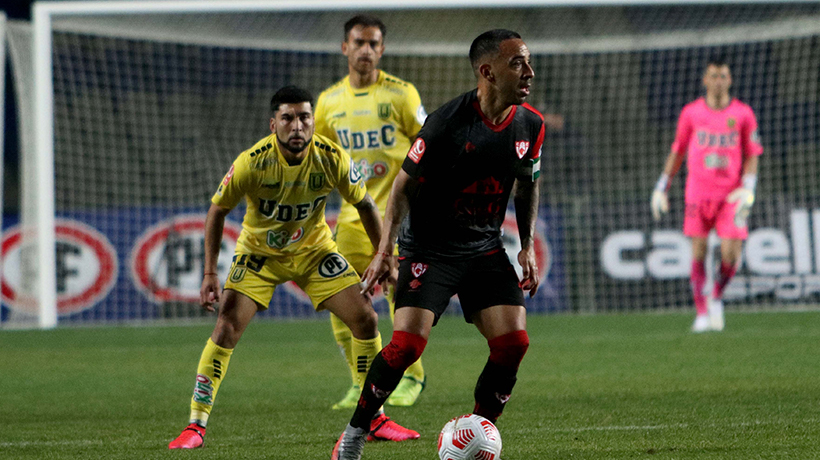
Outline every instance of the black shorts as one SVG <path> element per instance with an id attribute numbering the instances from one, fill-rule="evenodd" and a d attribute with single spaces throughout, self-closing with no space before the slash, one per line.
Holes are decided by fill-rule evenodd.
<path id="1" fill-rule="evenodd" d="M 524 297 L 517 275 L 504 250 L 500 249 L 489 254 L 459 260 L 447 261 L 436 259 L 432 260 L 422 255 L 411 255 L 399 258 L 399 272 L 395 300 L 395 309 L 408 306 L 426 309 L 435 313 L 435 323 L 446 309 L 453 294 L 458 295 L 465 319 L 469 324 L 476 312 L 497 305 L 524 305 Z"/>

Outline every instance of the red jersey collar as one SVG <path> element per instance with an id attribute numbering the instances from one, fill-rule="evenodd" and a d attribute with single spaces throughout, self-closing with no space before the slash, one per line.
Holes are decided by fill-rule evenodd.
<path id="1" fill-rule="evenodd" d="M 493 131 L 495 132 L 499 132 L 505 129 L 512 121 L 514 117 L 518 107 L 517 105 L 513 105 L 511 110 L 507 117 L 500 123 L 496 125 L 488 118 L 486 116 L 481 110 L 479 101 L 476 99 L 473 103 L 473 108 L 477 111 L 485 125 Z"/>

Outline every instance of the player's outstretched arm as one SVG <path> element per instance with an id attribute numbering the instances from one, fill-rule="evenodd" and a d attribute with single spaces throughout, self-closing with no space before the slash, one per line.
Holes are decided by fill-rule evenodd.
<path id="1" fill-rule="evenodd" d="M 217 272 L 217 266 L 221 243 L 225 219 L 227 215 L 231 210 L 211 203 L 207 216 L 205 226 L 204 263 L 204 274 L 200 292 L 200 302 L 202 307 L 209 311 L 214 311 L 213 305 L 219 301 L 221 295 L 220 288 L 220 284 Z"/>
<path id="2" fill-rule="evenodd" d="M 539 199 L 539 184 L 537 180 L 531 181 L 517 179 L 514 202 L 519 235 L 522 248 L 518 255 L 518 261 L 522 269 L 522 279 L 519 284 L 522 289 L 529 292 L 531 298 L 537 293 L 540 277 L 539 277 L 534 245 L 534 235 L 536 230 L 537 214 Z"/>
<path id="3" fill-rule="evenodd" d="M 380 242 L 375 255 L 369 266 L 362 275 L 363 288 L 362 292 L 371 292 L 377 283 L 389 282 L 395 285 L 397 274 L 397 268 L 392 256 L 401 223 L 409 211 L 410 205 L 410 197 L 415 195 L 418 186 L 418 182 L 401 169 L 395 180 L 389 197 L 382 229 Z"/>
<path id="4" fill-rule="evenodd" d="M 661 216 L 669 211 L 668 190 L 672 179 L 681 167 L 683 160 L 685 156 L 677 153 L 673 150 L 669 155 L 666 160 L 663 172 L 657 182 L 651 198 L 651 208 L 654 221 L 660 220 Z"/>

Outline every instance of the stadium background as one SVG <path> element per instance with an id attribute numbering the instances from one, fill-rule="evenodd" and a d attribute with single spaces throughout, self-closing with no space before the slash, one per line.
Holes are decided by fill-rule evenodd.
<path id="1" fill-rule="evenodd" d="M 733 94 L 753 106 L 766 152 L 760 168 L 759 196 L 750 224 L 754 230 L 746 251 L 746 263 L 729 289 L 729 308 L 778 309 L 815 303 L 820 290 L 819 162 L 820 38 L 817 33 L 775 34 L 770 40 L 746 32 L 789 29 L 789 24 L 820 15 L 820 5 L 806 4 L 518 8 L 462 10 L 376 11 L 388 25 L 387 50 L 381 68 L 417 85 L 427 112 L 475 85 L 466 55 L 470 40 L 483 30 L 501 26 L 519 31 L 532 49 L 536 77 L 530 103 L 542 111 L 561 114 L 567 122 L 561 131 L 549 131 L 545 142 L 539 229 L 552 257 L 544 291 L 526 305 L 532 312 L 569 311 L 583 312 L 681 308 L 689 306 L 688 248 L 679 231 L 682 220 L 682 175 L 673 183 L 671 216 L 657 225 L 650 222 L 649 195 L 672 141 L 677 115 L 685 103 L 701 95 L 700 75 L 708 57 L 726 56 L 734 75 Z M 82 279 L 83 244 L 61 243 L 64 270 L 58 272 L 58 296 L 96 289 L 100 292 L 60 321 L 74 323 L 198 317 L 199 308 L 174 296 L 156 297 L 152 290 L 167 288 L 177 293 L 197 287 L 202 264 L 196 235 L 178 227 L 188 216 L 205 212 L 209 198 L 236 154 L 267 133 L 269 95 L 283 85 L 297 83 L 317 93 L 346 74 L 346 62 L 338 50 L 342 23 L 352 12 L 312 14 L 188 15 L 165 17 L 111 16 L 102 23 L 90 16 L 56 21 L 54 38 L 55 178 L 57 216 L 91 227 L 111 243 L 118 269 L 113 283 L 102 288 Z M 153 230 L 167 233 L 151 257 L 148 288 L 135 281 L 134 268 L 140 242 Z M 279 290 L 267 316 L 314 316 L 311 307 L 291 291 Z M 26 314 L 26 307 L 10 300 L 4 285 L 3 323 Z M 4 228 L 16 224 L 13 181 L 7 181 Z M 11 72 L 24 71 L 25 61 L 15 60 L 14 46 L 26 43 L 22 25 L 11 40 Z M 18 247 L 3 269 L 23 271 Z M 24 279 L 10 290 L 25 291 Z"/>

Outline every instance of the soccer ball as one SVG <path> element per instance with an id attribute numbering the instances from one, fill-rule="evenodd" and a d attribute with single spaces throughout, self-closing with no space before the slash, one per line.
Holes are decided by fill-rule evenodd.
<path id="1" fill-rule="evenodd" d="M 499 433 L 495 425 L 485 418 L 474 414 L 469 414 L 454 418 L 445 424 L 439 436 L 438 443 L 438 452 L 441 460 L 500 460 L 500 455 L 502 448 L 502 441 Z"/>

